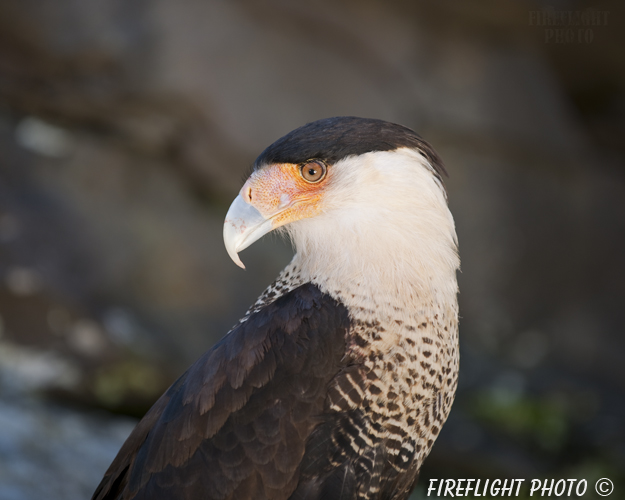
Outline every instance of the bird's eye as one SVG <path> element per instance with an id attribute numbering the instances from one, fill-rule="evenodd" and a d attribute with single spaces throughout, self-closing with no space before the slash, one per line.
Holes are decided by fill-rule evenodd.
<path id="1" fill-rule="evenodd" d="M 325 164 L 318 160 L 312 160 L 305 163 L 300 167 L 300 171 L 301 175 L 307 182 L 312 183 L 316 183 L 322 180 L 325 176 L 327 168 Z"/>

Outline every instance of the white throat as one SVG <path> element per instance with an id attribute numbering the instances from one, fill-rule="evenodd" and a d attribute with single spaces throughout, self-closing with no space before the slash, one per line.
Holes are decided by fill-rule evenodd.
<path id="1" fill-rule="evenodd" d="M 324 198 L 323 213 L 313 218 L 303 219 L 286 227 L 297 251 L 292 264 L 296 266 L 303 280 L 315 282 L 327 293 L 349 304 L 349 291 L 359 290 L 357 295 L 376 294 L 380 303 L 394 304 L 419 297 L 423 300 L 455 305 L 457 292 L 456 271 L 459 266 L 456 235 L 453 219 L 447 205 L 444 189 L 425 158 L 415 150 L 404 148 L 389 152 L 374 152 L 346 158 L 332 166 L 332 178 Z"/>

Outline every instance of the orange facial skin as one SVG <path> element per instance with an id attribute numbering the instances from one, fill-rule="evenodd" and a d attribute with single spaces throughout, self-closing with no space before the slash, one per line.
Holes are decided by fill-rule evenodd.
<path id="1" fill-rule="evenodd" d="M 310 183 L 303 178 L 300 171 L 301 164 L 282 163 L 269 166 L 253 173 L 241 189 L 240 194 L 244 200 L 252 205 L 265 217 L 272 220 L 274 229 L 294 221 L 318 215 L 321 210 L 321 201 L 326 186 L 331 176 L 331 169 L 327 168 L 326 176 L 316 183 Z"/>

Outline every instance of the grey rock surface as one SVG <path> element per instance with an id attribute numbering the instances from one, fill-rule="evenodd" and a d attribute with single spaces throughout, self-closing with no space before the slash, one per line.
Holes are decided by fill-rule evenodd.
<path id="1" fill-rule="evenodd" d="M 104 414 L 72 410 L 30 399 L 21 398 L 17 400 L 3 398 L 0 402 L 0 499 L 5 500 L 18 500 L 44 498 L 72 500 L 83 500 L 90 497 L 121 445 L 136 423 L 132 418 L 112 418 Z"/>

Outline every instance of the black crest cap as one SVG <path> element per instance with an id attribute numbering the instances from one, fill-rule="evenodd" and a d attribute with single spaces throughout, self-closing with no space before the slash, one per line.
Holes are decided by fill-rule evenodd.
<path id="1" fill-rule="evenodd" d="M 310 159 L 321 159 L 330 165 L 347 157 L 377 151 L 391 151 L 405 147 L 418 150 L 428 161 L 439 178 L 446 173 L 441 159 L 431 146 L 412 130 L 404 126 L 377 119 L 344 116 L 318 120 L 299 127 L 276 141 L 262 152 L 255 161 L 254 169 L 261 168 L 265 165 L 276 163 L 302 163 Z"/>

